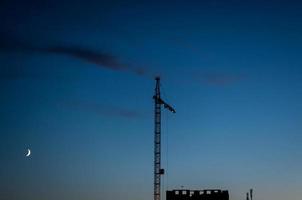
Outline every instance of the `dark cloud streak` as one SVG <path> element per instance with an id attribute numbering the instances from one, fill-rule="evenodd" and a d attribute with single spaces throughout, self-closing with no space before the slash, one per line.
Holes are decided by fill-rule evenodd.
<path id="1" fill-rule="evenodd" d="M 133 66 L 133 65 L 122 63 L 117 57 L 112 54 L 98 51 L 87 48 L 80 47 L 67 45 L 54 46 L 42 47 L 35 47 L 35 46 L 22 41 L 12 37 L 3 36 L 3 34 L 0 34 L 0 52 L 14 52 L 31 53 L 35 52 L 40 53 L 51 54 L 64 55 L 84 61 L 88 63 L 96 65 L 100 67 L 109 69 L 117 71 L 128 71 L 140 76 L 144 75 L 148 75 L 146 68 Z"/>
<path id="2" fill-rule="evenodd" d="M 104 53 L 97 52 L 90 50 L 77 47 L 67 47 L 61 46 L 63 47 L 54 47 L 48 48 L 44 51 L 50 53 L 67 55 L 72 57 L 80 59 L 88 62 L 91 63 L 115 70 L 123 70 L 127 68 L 127 66 L 123 65 L 117 61 L 116 57 L 112 55 Z"/>
<path id="3" fill-rule="evenodd" d="M 117 71 L 129 71 L 134 73 L 138 75 L 146 75 L 146 69 L 144 68 L 134 67 L 128 64 L 124 64 L 119 61 L 116 56 L 112 55 L 112 54 L 100 52 L 89 49 L 78 47 L 72 46 L 74 47 L 68 46 L 60 46 L 56 47 L 51 47 L 44 50 L 44 52 L 50 53 L 59 54 L 70 56 L 87 62 L 101 67 L 106 68 Z"/>

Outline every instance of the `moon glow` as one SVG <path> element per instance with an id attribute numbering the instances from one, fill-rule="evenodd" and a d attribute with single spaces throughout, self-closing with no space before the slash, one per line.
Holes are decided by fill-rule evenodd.
<path id="1" fill-rule="evenodd" d="M 31 150 L 29 149 L 27 149 L 28 151 L 26 155 L 26 157 L 29 157 L 31 154 Z"/>

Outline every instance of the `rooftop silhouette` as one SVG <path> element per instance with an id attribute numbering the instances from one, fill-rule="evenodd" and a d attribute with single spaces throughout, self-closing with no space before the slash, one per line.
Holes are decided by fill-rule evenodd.
<path id="1" fill-rule="evenodd" d="M 180 189 L 182 190 L 178 190 L 166 191 L 166 200 L 229 200 L 229 194 L 227 190 L 210 189 L 204 190 L 188 190 Z"/>

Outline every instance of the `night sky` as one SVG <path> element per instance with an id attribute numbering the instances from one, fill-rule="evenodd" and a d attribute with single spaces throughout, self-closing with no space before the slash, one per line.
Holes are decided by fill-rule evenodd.
<path id="1" fill-rule="evenodd" d="M 230 200 L 243 200 L 248 189 L 253 188 L 255 200 L 301 200 L 302 172 L 302 11 L 302 4 L 294 1 L 242 1 L 238 0 L 224 1 L 106 1 L 21 1 L 5 0 L 0 2 L 0 92 L 0 200 L 149 200 L 153 198 L 153 112 L 154 76 L 160 75 L 162 83 L 162 98 L 177 109 L 176 115 L 164 110 L 162 117 L 162 162 L 167 174 L 163 177 L 161 190 L 186 188 L 193 189 L 222 188 L 230 191 Z M 29 147 L 32 152 L 30 157 L 25 156 Z"/>

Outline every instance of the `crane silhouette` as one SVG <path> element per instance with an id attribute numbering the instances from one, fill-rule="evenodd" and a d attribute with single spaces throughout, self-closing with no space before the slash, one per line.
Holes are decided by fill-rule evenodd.
<path id="1" fill-rule="evenodd" d="M 156 81 L 155 94 L 153 97 L 155 106 L 154 113 L 154 124 L 155 122 L 154 131 L 154 200 L 160 200 L 160 193 L 161 177 L 164 173 L 164 169 L 161 168 L 161 107 L 162 105 L 167 109 L 173 113 L 176 113 L 175 109 L 160 98 L 160 77 L 156 77 L 155 79 Z"/>

